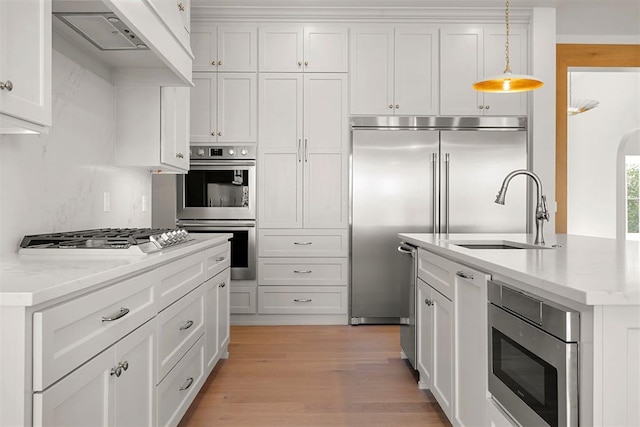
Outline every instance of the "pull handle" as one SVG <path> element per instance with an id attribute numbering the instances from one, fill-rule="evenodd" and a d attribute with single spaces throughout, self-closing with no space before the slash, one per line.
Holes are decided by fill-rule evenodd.
<path id="1" fill-rule="evenodd" d="M 179 391 L 184 391 L 190 388 L 194 381 L 195 380 L 191 377 L 188 377 L 185 382 L 184 385 L 179 388 Z"/>
<path id="2" fill-rule="evenodd" d="M 308 144 L 308 140 L 306 137 L 304 140 L 304 148 L 305 158 L 305 162 L 308 162 L 309 153 Z"/>
<path id="3" fill-rule="evenodd" d="M 312 245 L 312 242 L 294 242 L 294 245 Z"/>
<path id="4" fill-rule="evenodd" d="M 312 299 L 299 299 L 295 298 L 294 301 L 295 302 L 304 302 L 302 303 L 312 302 Z"/>
<path id="5" fill-rule="evenodd" d="M 431 306 L 433 305 L 433 301 L 429 299 L 425 299 L 425 303 L 427 306 Z"/>
<path id="6" fill-rule="evenodd" d="M 118 313 L 114 315 L 110 316 L 102 317 L 102 322 L 108 322 L 117 320 L 127 315 L 127 314 L 131 311 L 127 308 L 122 307 Z"/>
<path id="7" fill-rule="evenodd" d="M 438 154 L 433 152 L 431 156 L 432 170 L 432 189 L 433 193 L 432 200 L 432 207 L 433 229 L 433 234 L 437 234 L 437 207 L 436 202 L 437 196 L 436 198 L 437 190 L 437 166 Z"/>
<path id="8" fill-rule="evenodd" d="M 445 193 L 445 197 L 446 227 L 446 233 L 449 234 L 449 215 L 450 213 L 449 206 L 450 196 L 449 198 L 450 186 L 450 176 L 449 172 L 450 168 L 450 153 L 446 153 L 444 163 L 445 161 L 445 176 L 446 182 Z"/>
<path id="9" fill-rule="evenodd" d="M 188 320 L 184 325 L 179 328 L 179 330 L 183 331 L 188 329 L 192 327 L 194 323 L 192 320 Z"/>
<path id="10" fill-rule="evenodd" d="M 177 158 L 181 159 L 184 158 L 184 154 L 182 153 L 176 153 L 176 158 Z"/>
<path id="11" fill-rule="evenodd" d="M 474 278 L 475 277 L 471 274 L 467 273 L 463 271 L 457 271 L 456 274 L 457 276 L 462 278 L 464 279 L 473 280 Z"/>
<path id="12" fill-rule="evenodd" d="M 401 245 L 397 247 L 398 252 L 414 256 L 415 252 L 415 249 L 408 249 L 404 246 Z"/>
<path id="13" fill-rule="evenodd" d="M 0 90 L 5 90 L 5 89 L 9 92 L 11 92 L 12 91 L 14 86 L 12 82 L 9 80 L 5 81 L 7 82 L 0 82 Z"/>
<path id="14" fill-rule="evenodd" d="M 297 274 L 308 274 L 312 273 L 312 270 L 294 270 L 293 272 Z"/>
<path id="15" fill-rule="evenodd" d="M 227 283 L 223 282 L 217 285 L 221 288 L 223 288 L 227 285 L 225 284 Z"/>
<path id="16" fill-rule="evenodd" d="M 217 262 L 221 262 L 225 260 L 227 258 L 224 256 L 220 256 L 222 257 L 218 257 L 214 260 Z"/>
<path id="17" fill-rule="evenodd" d="M 301 152 L 302 144 L 302 139 L 298 139 L 298 148 L 297 152 L 298 158 L 298 162 L 301 162 L 302 160 Z"/>

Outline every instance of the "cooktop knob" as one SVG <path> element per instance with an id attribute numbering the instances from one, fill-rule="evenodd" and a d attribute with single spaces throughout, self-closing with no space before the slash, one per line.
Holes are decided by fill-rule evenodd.
<path id="1" fill-rule="evenodd" d="M 197 153 L 199 157 L 200 156 L 204 156 L 205 154 L 205 150 L 203 148 L 199 148 Z"/>
<path id="2" fill-rule="evenodd" d="M 236 153 L 235 149 L 229 149 L 228 151 L 229 155 L 234 156 Z"/>
<path id="3" fill-rule="evenodd" d="M 241 151 L 241 155 L 246 156 L 248 154 L 248 150 L 246 149 L 242 149 Z"/>

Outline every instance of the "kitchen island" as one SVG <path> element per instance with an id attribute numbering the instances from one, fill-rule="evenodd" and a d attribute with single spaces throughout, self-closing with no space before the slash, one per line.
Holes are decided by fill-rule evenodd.
<path id="1" fill-rule="evenodd" d="M 93 425 L 114 424 L 137 425 L 177 425 L 205 380 L 219 359 L 227 357 L 229 337 L 230 234 L 220 234 L 213 238 L 195 237 L 189 242 L 153 253 L 136 255 L 98 254 L 11 255 L 0 257 L 0 426 L 60 425 Z"/>
<path id="2" fill-rule="evenodd" d="M 399 234 L 400 240 L 418 247 L 418 311 L 417 328 L 419 329 L 421 297 L 432 311 L 438 307 L 438 299 L 444 291 L 444 309 L 439 313 L 450 314 L 451 340 L 449 351 L 452 357 L 451 378 L 450 390 L 440 399 L 450 406 L 449 416 L 454 425 L 464 425 L 465 410 L 475 404 L 464 396 L 464 391 L 476 386 L 485 396 L 490 396 L 486 387 L 489 345 L 487 334 L 487 279 L 500 282 L 524 294 L 556 303 L 579 313 L 578 374 L 579 418 L 576 425 L 586 426 L 597 425 L 640 425 L 640 258 L 639 242 L 566 235 L 549 236 L 543 249 L 535 247 L 532 235 L 518 234 Z M 470 351 L 483 360 L 474 367 L 485 371 L 471 384 L 458 371 L 465 371 L 465 353 Z M 463 283 L 468 273 L 476 286 L 475 300 L 465 299 Z M 428 377 L 426 382 L 436 395 L 447 389 Z M 490 398 L 486 411 L 488 422 L 494 422 L 490 414 L 496 410 Z M 513 249 L 480 249 L 484 245 L 511 245 Z M 484 335 L 480 340 L 474 335 L 465 334 L 470 327 L 475 327 L 475 333 Z M 430 292 L 426 299 L 419 293 L 421 285 Z M 471 350 L 467 343 L 474 339 L 475 347 Z M 432 376 L 428 369 L 422 369 L 427 375 Z M 484 277 L 484 286 L 478 279 Z M 451 288 L 448 293 L 446 287 L 447 282 Z M 438 353 L 431 356 L 437 361 Z"/>

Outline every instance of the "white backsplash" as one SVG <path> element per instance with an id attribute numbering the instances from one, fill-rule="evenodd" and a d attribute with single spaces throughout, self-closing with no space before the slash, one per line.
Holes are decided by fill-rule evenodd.
<path id="1" fill-rule="evenodd" d="M 114 166 L 115 120 L 115 93 L 114 86 L 55 50 L 52 57 L 53 124 L 48 135 L 0 135 L 0 254 L 15 253 L 23 235 L 59 231 L 113 227 L 149 227 L 151 223 L 151 175 L 145 170 Z M 110 193 L 110 212 L 104 212 L 104 193 Z M 143 197 L 147 198 L 146 209 L 143 213 Z"/>

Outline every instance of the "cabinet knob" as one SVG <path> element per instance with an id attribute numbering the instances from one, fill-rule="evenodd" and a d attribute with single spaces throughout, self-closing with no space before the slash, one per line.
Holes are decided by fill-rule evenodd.
<path id="1" fill-rule="evenodd" d="M 299 62 L 297 63 L 299 67 L 302 66 L 302 62 L 301 61 L 297 61 Z"/>
<path id="2" fill-rule="evenodd" d="M 221 64 L 222 66 L 222 62 L 220 59 L 218 62 L 219 67 Z"/>
<path id="3" fill-rule="evenodd" d="M 211 65 L 215 66 L 217 63 L 216 59 L 215 61 L 214 59 L 211 63 Z"/>
<path id="4" fill-rule="evenodd" d="M 218 133 L 218 136 L 222 136 L 222 132 L 220 130 Z"/>
<path id="5" fill-rule="evenodd" d="M 120 365 L 125 372 L 127 370 L 129 366 L 128 361 L 125 360 L 125 361 L 120 364 Z"/>
<path id="6" fill-rule="evenodd" d="M 396 103 L 395 108 L 398 109 L 400 108 L 398 103 L 397 105 Z"/>
<path id="7" fill-rule="evenodd" d="M 212 136 L 215 136 L 216 134 L 215 130 L 214 132 L 213 130 L 211 133 Z"/>
<path id="8" fill-rule="evenodd" d="M 177 158 L 181 159 L 184 158 L 184 154 L 180 153 L 177 153 L 176 155 L 176 159 Z"/>
<path id="9" fill-rule="evenodd" d="M 121 363 L 116 368 L 112 368 L 110 372 L 111 377 L 112 376 L 115 375 L 116 377 L 120 377 L 122 373 Z"/>
<path id="10" fill-rule="evenodd" d="M 227 283 L 223 282 L 218 285 L 220 288 L 223 288 L 227 285 L 225 284 Z"/>
<path id="11" fill-rule="evenodd" d="M 9 80 L 5 81 L 7 82 L 0 82 L 0 90 L 5 90 L 5 89 L 10 92 L 13 88 L 14 87 L 12 82 Z"/>
<path id="12" fill-rule="evenodd" d="M 425 304 L 428 306 L 432 306 L 433 302 L 431 301 L 433 300 L 425 299 Z"/>
<path id="13" fill-rule="evenodd" d="M 178 9 L 182 12 L 186 11 L 185 10 L 185 8 L 183 4 L 184 3 L 178 3 Z"/>
<path id="14" fill-rule="evenodd" d="M 487 110 L 491 108 L 490 107 L 489 105 L 485 105 L 485 109 Z"/>
<path id="15" fill-rule="evenodd" d="M 393 104 L 390 104 L 389 107 L 391 109 L 393 109 Z"/>
<path id="16" fill-rule="evenodd" d="M 479 109 L 484 109 L 484 107 L 485 106 L 481 105 L 480 104 Z"/>
<path id="17" fill-rule="evenodd" d="M 305 66 L 308 66 L 309 64 L 308 60 L 307 62 L 306 60 L 304 63 Z"/>

